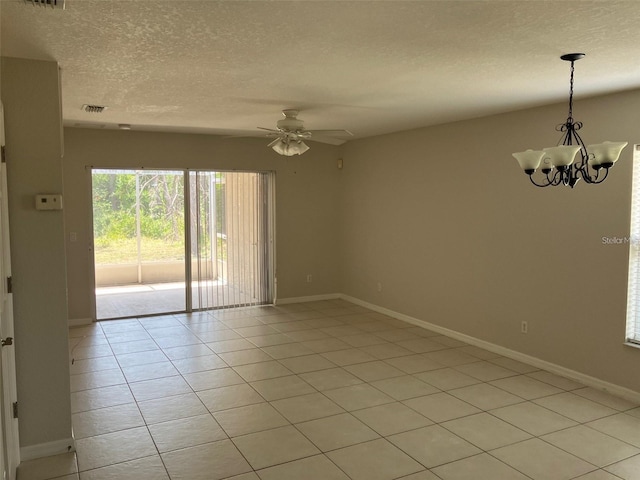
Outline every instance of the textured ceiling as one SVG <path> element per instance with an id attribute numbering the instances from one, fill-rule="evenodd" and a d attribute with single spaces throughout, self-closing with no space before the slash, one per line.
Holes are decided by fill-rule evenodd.
<path id="1" fill-rule="evenodd" d="M 350 129 L 357 138 L 503 112 L 567 99 L 569 64 L 558 59 L 562 53 L 585 52 L 588 56 L 576 64 L 576 98 L 640 87 L 640 1 L 304 1 L 120 0 L 66 0 L 66 10 L 38 7 L 20 0 L 0 0 L 2 56 L 57 60 L 62 68 L 63 116 L 66 125 L 99 124 L 114 129 L 118 123 L 132 124 L 133 129 L 219 133 L 257 133 L 256 126 L 274 127 L 283 108 L 299 108 L 307 129 Z M 101 104 L 109 107 L 103 114 L 85 113 L 82 104 Z M 574 111 L 579 120 L 579 100 Z"/>

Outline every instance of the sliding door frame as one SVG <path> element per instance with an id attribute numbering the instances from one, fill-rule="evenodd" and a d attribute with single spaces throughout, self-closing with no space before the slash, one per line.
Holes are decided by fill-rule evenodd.
<path id="1" fill-rule="evenodd" d="M 185 264 L 185 311 L 140 315 L 121 318 L 150 317 L 173 313 L 191 313 L 195 311 L 213 310 L 217 307 L 193 309 L 193 280 L 191 236 L 191 187 L 189 179 L 191 172 L 232 173 L 254 173 L 261 174 L 262 184 L 261 189 L 265 190 L 262 200 L 265 210 L 262 227 L 265 233 L 265 242 L 260 246 L 263 250 L 259 256 L 264 259 L 266 278 L 263 279 L 268 295 L 267 305 L 276 303 L 277 296 L 276 255 L 275 241 L 276 235 L 276 171 L 201 169 L 176 168 L 134 167 L 101 167 L 87 164 L 84 169 L 87 173 L 87 192 L 90 208 L 88 209 L 90 232 L 90 240 L 87 253 L 89 260 L 89 285 L 91 289 L 90 307 L 93 322 L 97 322 L 95 254 L 94 216 L 93 207 L 93 186 L 92 175 L 94 170 L 163 171 L 183 172 Z"/>
<path id="2" fill-rule="evenodd" d="M 183 175 L 184 213 L 184 230 L 185 252 L 185 313 L 193 313 L 192 276 L 192 269 L 191 228 L 191 194 L 190 179 L 189 175 L 190 171 L 184 168 Z"/>

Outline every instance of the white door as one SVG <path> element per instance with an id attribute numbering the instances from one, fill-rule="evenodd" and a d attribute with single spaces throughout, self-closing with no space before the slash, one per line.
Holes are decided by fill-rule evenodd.
<path id="1" fill-rule="evenodd" d="M 12 295 L 10 287 L 11 269 L 10 256 L 6 166 L 4 152 L 4 118 L 2 105 L 0 102 L 0 143 L 2 150 L 2 160 L 0 168 L 0 314 L 0 378 L 0 392 L 1 412 L 0 419 L 0 441 L 3 445 L 0 449 L 0 473 L 4 480 L 15 480 L 17 467 L 19 463 L 19 448 L 17 410 L 17 404 L 15 362 L 13 316 Z"/>

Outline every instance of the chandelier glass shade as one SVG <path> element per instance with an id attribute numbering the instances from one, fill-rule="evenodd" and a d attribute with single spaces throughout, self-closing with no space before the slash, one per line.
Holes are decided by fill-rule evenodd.
<path id="1" fill-rule="evenodd" d="M 571 62 L 570 79 L 569 113 L 566 121 L 555 128 L 563 134 L 558 146 L 545 148 L 541 150 L 528 150 L 512 154 L 522 169 L 529 177 L 531 182 L 538 187 L 565 185 L 573 188 L 580 179 L 590 184 L 600 184 L 607 178 L 610 169 L 618 159 L 622 150 L 628 143 L 624 142 L 606 142 L 586 146 L 578 132 L 584 124 L 574 121 L 572 113 L 573 105 L 574 62 L 584 57 L 583 53 L 574 53 L 561 56 L 562 60 Z M 541 180 L 534 179 L 533 175 L 542 164 L 542 175 Z"/>

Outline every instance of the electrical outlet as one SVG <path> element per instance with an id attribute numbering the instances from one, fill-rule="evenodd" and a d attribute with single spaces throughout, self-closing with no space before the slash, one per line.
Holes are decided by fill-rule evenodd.
<path id="1" fill-rule="evenodd" d="M 521 333 L 526 334 L 528 333 L 528 322 L 526 321 L 522 321 L 521 324 Z"/>
<path id="2" fill-rule="evenodd" d="M 308 274 L 306 278 L 307 283 L 312 283 L 312 274 Z"/>

